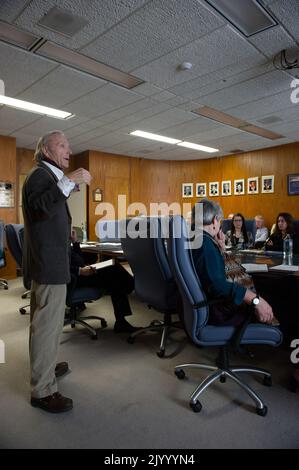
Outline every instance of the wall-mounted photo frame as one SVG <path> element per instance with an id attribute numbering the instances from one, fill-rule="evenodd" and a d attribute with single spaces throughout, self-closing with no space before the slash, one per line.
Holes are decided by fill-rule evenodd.
<path id="1" fill-rule="evenodd" d="M 299 173 L 295 173 L 297 174 L 291 174 L 287 175 L 287 181 L 288 195 L 299 195 Z"/>
<path id="2" fill-rule="evenodd" d="M 182 186 L 182 197 L 184 198 L 193 197 L 193 183 L 183 183 Z"/>
<path id="3" fill-rule="evenodd" d="M 239 180 L 234 180 L 234 195 L 244 195 L 245 193 L 245 180 L 243 179 L 237 179 Z"/>
<path id="4" fill-rule="evenodd" d="M 262 176 L 262 188 L 261 192 L 264 193 L 274 193 L 274 175 L 268 175 L 266 176 Z"/>
<path id="5" fill-rule="evenodd" d="M 259 181 L 258 177 L 251 177 L 247 179 L 247 194 L 251 195 L 252 194 L 258 194 L 259 192 Z"/>
<path id="6" fill-rule="evenodd" d="M 207 187 L 206 183 L 196 183 L 196 196 L 199 197 L 206 197 L 207 195 Z"/>
<path id="7" fill-rule="evenodd" d="M 219 182 L 210 182 L 209 185 L 209 196 L 212 197 L 219 196 Z"/>
<path id="8" fill-rule="evenodd" d="M 231 194 L 231 180 L 225 180 L 227 181 L 222 181 L 221 188 L 221 195 L 224 196 L 230 196 Z"/>

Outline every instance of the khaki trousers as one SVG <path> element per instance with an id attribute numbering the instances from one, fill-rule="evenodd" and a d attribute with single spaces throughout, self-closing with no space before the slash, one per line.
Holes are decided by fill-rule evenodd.
<path id="1" fill-rule="evenodd" d="M 42 398 L 57 392 L 57 384 L 55 374 L 55 369 L 57 361 L 59 341 L 64 323 L 66 295 L 66 285 L 49 285 L 39 284 L 32 280 L 31 292 L 30 313 L 30 329 L 29 346 L 31 370 L 31 396 L 37 398 Z"/>

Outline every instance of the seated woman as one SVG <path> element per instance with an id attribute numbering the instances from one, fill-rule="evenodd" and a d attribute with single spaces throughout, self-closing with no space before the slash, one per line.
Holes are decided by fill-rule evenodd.
<path id="1" fill-rule="evenodd" d="M 286 212 L 280 212 L 277 217 L 275 227 L 273 232 L 268 239 L 265 244 L 265 249 L 273 251 L 283 251 L 283 241 L 286 236 L 290 235 L 293 240 L 293 253 L 299 253 L 299 235 L 295 232 L 294 225 L 294 220 L 291 214 Z"/>
<path id="2" fill-rule="evenodd" d="M 210 306 L 209 311 L 209 324 L 220 325 L 239 325 L 243 323 L 246 317 L 247 312 L 246 305 L 250 305 L 254 306 L 255 315 L 258 321 L 266 323 L 271 323 L 273 319 L 273 313 L 270 305 L 249 288 L 242 286 L 236 282 L 227 281 L 224 259 L 221 250 L 225 250 L 225 238 L 220 229 L 220 221 L 223 215 L 221 207 L 215 202 L 206 199 L 194 205 L 193 212 L 194 215 L 197 204 L 202 204 L 203 214 L 203 242 L 201 247 L 193 250 L 192 252 L 195 268 L 198 274 L 208 300 L 225 299 L 221 302 Z"/>
<path id="3" fill-rule="evenodd" d="M 269 233 L 268 228 L 264 226 L 264 217 L 261 215 L 256 215 L 255 217 L 256 231 L 255 240 L 254 244 L 255 248 L 262 248 L 264 245 L 268 237 Z"/>
<path id="4" fill-rule="evenodd" d="M 108 295 L 110 294 L 114 310 L 115 320 L 114 331 L 117 333 L 131 333 L 139 329 L 131 325 L 124 317 L 132 315 L 132 313 L 127 295 L 131 293 L 134 289 L 134 279 L 124 267 L 118 263 L 96 271 L 93 267 L 86 265 L 86 261 L 80 247 L 80 243 L 76 241 L 73 232 L 72 234 L 71 263 L 71 274 L 72 280 L 71 285 L 76 279 L 76 287 L 99 287 L 104 289 Z"/>
<path id="5" fill-rule="evenodd" d="M 231 226 L 231 230 L 226 231 L 225 240 L 225 245 L 229 248 L 238 249 L 242 249 L 247 248 L 253 245 L 253 237 L 251 232 L 247 232 L 246 229 L 244 216 L 239 213 L 235 213 L 232 219 Z"/>

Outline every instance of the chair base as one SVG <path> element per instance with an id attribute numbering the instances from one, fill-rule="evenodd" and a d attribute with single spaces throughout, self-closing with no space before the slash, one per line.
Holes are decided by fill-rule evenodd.
<path id="1" fill-rule="evenodd" d="M 24 315 L 28 313 L 30 312 L 27 312 L 26 308 L 30 308 L 30 304 L 26 304 L 28 305 L 24 305 L 24 306 L 19 308 L 19 313 L 23 315 Z"/>
<path id="2" fill-rule="evenodd" d="M 68 318 L 65 318 L 64 325 L 64 326 L 69 325 L 74 329 L 76 324 L 80 325 L 86 328 L 91 334 L 91 339 L 97 339 L 98 335 L 97 334 L 97 330 L 87 323 L 85 320 L 99 320 L 101 323 L 101 327 L 102 329 L 106 327 L 107 327 L 107 323 L 105 319 L 103 317 L 93 316 L 88 316 L 81 318 L 77 316 L 77 309 L 72 308 L 69 310 L 69 314 Z"/>
<path id="3" fill-rule="evenodd" d="M 130 335 L 127 340 L 131 344 L 135 343 L 135 338 L 140 334 L 142 334 L 148 331 L 162 331 L 160 346 L 159 350 L 157 352 L 157 357 L 163 358 L 165 355 L 166 342 L 170 334 L 171 329 L 176 328 L 182 328 L 177 324 L 180 322 L 174 322 L 172 323 L 168 321 L 169 320 L 165 321 L 153 320 L 149 326 L 139 329 Z"/>
<path id="4" fill-rule="evenodd" d="M 226 355 L 226 359 L 224 362 L 218 359 L 217 363 L 220 367 L 199 363 L 187 363 L 176 366 L 174 372 L 179 379 L 185 378 L 184 368 L 193 368 L 207 370 L 213 373 L 204 379 L 197 387 L 192 394 L 190 398 L 190 407 L 196 412 L 200 412 L 202 407 L 197 398 L 214 382 L 219 379 L 223 384 L 228 376 L 231 379 L 236 383 L 252 398 L 256 405 L 256 413 L 262 416 L 266 416 L 267 412 L 267 407 L 262 400 L 251 387 L 239 378 L 236 374 L 243 373 L 256 373 L 264 376 L 263 384 L 266 386 L 272 386 L 272 375 L 266 370 L 261 368 L 244 366 L 235 366 L 229 367 Z M 224 351 L 225 356 L 228 351 Z"/>
<path id="5" fill-rule="evenodd" d="M 6 291 L 8 288 L 8 281 L 4 279 L 0 279 L 0 285 L 2 288 L 3 286 Z"/>

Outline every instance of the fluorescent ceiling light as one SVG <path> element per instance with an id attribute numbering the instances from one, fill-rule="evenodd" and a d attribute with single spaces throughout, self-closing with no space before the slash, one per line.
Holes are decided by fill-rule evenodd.
<path id="1" fill-rule="evenodd" d="M 262 137 L 267 138 L 273 140 L 279 139 L 285 137 L 282 135 L 257 126 L 253 125 L 246 121 L 242 120 L 213 108 L 206 106 L 198 108 L 191 111 L 206 118 L 222 123 L 220 124 L 228 125 L 239 130 L 247 132 L 258 135 Z"/>
<path id="2" fill-rule="evenodd" d="M 60 119 L 67 119 L 75 116 L 71 113 L 51 108 L 22 100 L 16 99 L 2 95 L 0 95 L 0 104 L 9 106 L 15 108 L 20 109 L 31 112 L 49 116 Z"/>
<path id="3" fill-rule="evenodd" d="M 43 44 L 35 52 L 35 53 L 42 56 L 56 61 L 64 65 L 68 65 L 81 71 L 95 76 L 124 87 L 130 89 L 144 82 L 142 80 L 125 72 L 123 72 L 89 57 L 61 46 L 48 41 Z"/>
<path id="4" fill-rule="evenodd" d="M 248 37 L 278 24 L 275 20 L 257 0 L 205 0 L 241 32 Z"/>
<path id="5" fill-rule="evenodd" d="M 179 146 L 185 147 L 193 149 L 210 153 L 217 152 L 220 150 L 218 149 L 213 148 L 189 142 L 186 142 L 184 141 L 177 144 Z"/>
<path id="6" fill-rule="evenodd" d="M 160 135 L 142 131 L 141 130 L 137 130 L 132 132 L 129 134 L 157 141 L 159 141 L 171 144 L 176 144 L 180 142 L 181 142 L 181 140 L 175 139 Z"/>
<path id="7" fill-rule="evenodd" d="M 23 48 L 28 49 L 37 41 L 38 37 L 27 32 L 22 30 L 16 26 L 0 21 L 0 39 L 10 43 L 12 43 Z"/>

